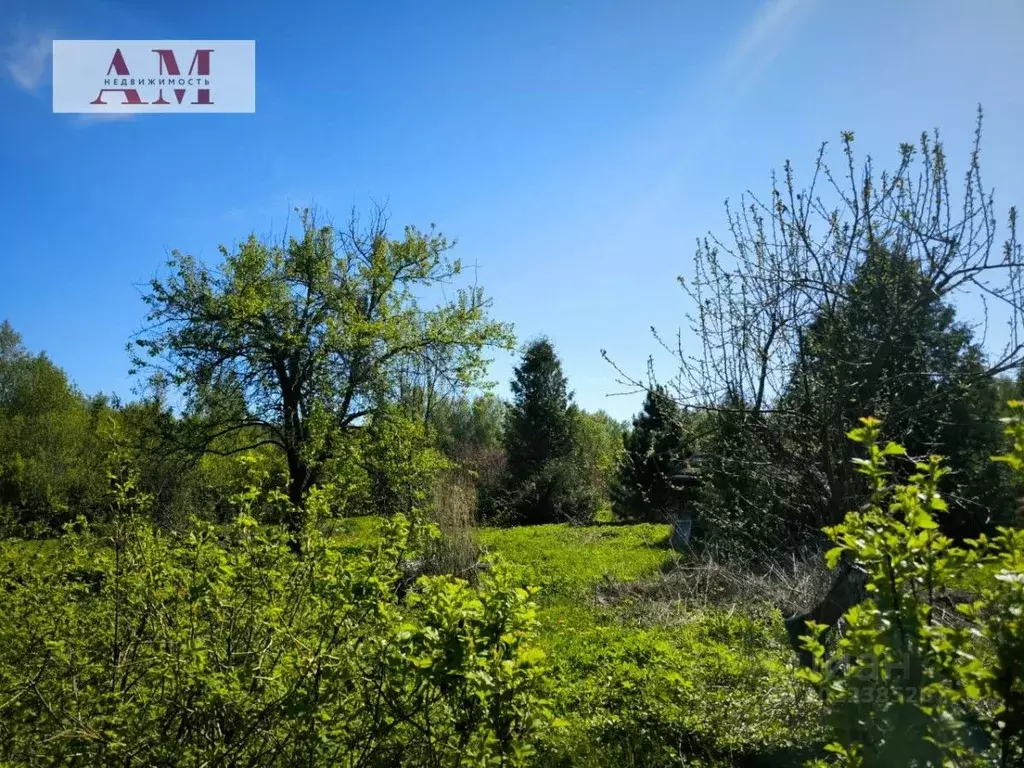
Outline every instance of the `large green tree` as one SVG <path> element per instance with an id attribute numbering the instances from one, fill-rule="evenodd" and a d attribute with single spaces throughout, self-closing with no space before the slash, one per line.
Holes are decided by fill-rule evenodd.
<path id="1" fill-rule="evenodd" d="M 451 243 L 440 234 L 407 227 L 401 239 L 387 236 L 387 218 L 378 209 L 364 226 L 355 216 L 343 229 L 321 223 L 308 210 L 302 214 L 298 232 L 281 243 L 250 237 L 232 252 L 222 246 L 220 262 L 214 266 L 175 251 L 167 278 L 153 280 L 145 299 L 149 309 L 147 329 L 138 337 L 138 369 L 159 370 L 183 395 L 186 413 L 206 410 L 206 417 L 198 421 L 181 448 L 198 453 L 216 450 L 216 441 L 229 433 L 246 437 L 232 452 L 269 444 L 280 449 L 287 461 L 289 498 L 297 507 L 328 461 L 349 436 L 400 399 L 400 387 L 408 386 L 410 373 L 426 370 L 462 387 L 476 383 L 485 371 L 485 348 L 512 346 L 511 327 L 488 318 L 488 301 L 480 287 L 458 288 L 447 299 L 429 308 L 420 305 L 423 296 L 460 275 L 460 261 L 450 258 Z M 217 407 L 205 409 L 211 395 Z"/>
<path id="2" fill-rule="evenodd" d="M 507 469 L 503 487 L 484 505 L 487 514 L 502 521 L 528 524 L 588 520 L 595 512 L 600 499 L 587 481 L 586 470 L 578 458 L 574 445 L 574 426 L 578 416 L 561 364 L 550 341 L 540 337 L 525 348 L 521 362 L 515 369 L 511 386 L 513 397 L 508 409 L 503 440 L 507 456 Z"/>
<path id="3" fill-rule="evenodd" d="M 511 387 L 513 398 L 508 411 L 504 441 L 508 457 L 508 470 L 511 477 L 520 480 L 534 474 L 552 461 L 570 456 L 572 448 L 572 430 L 574 414 L 571 408 L 573 395 L 568 389 L 566 378 L 552 344 L 548 339 L 542 338 L 531 342 L 524 351 L 521 363 L 515 368 Z"/>
<path id="4" fill-rule="evenodd" d="M 840 302 L 825 305 L 803 334 L 803 351 L 782 405 L 792 412 L 792 422 L 806 453 L 814 456 L 822 486 L 810 496 L 820 498 L 824 523 L 836 525 L 863 495 L 846 432 L 854 428 L 863 414 L 872 414 L 883 421 L 886 436 L 903 444 L 911 456 L 945 455 L 952 471 L 945 480 L 951 511 L 942 522 L 954 536 L 978 535 L 989 518 L 1006 523 L 1012 508 L 1009 486 L 998 465 L 988 460 L 1003 444 L 998 385 L 988 372 L 984 357 L 967 326 L 956 321 L 954 309 L 934 291 L 917 263 L 909 258 L 904 248 L 874 243 Z"/>

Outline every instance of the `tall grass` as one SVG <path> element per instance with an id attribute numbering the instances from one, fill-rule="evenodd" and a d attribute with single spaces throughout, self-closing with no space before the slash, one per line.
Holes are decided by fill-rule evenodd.
<path id="1" fill-rule="evenodd" d="M 436 482 L 430 512 L 431 518 L 440 531 L 440 536 L 429 542 L 424 553 L 423 572 L 436 575 L 448 574 L 474 581 L 480 569 L 480 549 L 475 540 L 476 491 L 472 483 L 460 473 L 441 473 Z"/>

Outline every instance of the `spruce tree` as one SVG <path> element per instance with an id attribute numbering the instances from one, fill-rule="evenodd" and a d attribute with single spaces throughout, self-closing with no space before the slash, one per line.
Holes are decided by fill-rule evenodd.
<path id="1" fill-rule="evenodd" d="M 864 492 L 853 464 L 854 452 L 845 435 L 864 414 L 881 418 L 886 438 L 903 444 L 911 456 L 944 455 L 952 471 L 943 481 L 951 513 L 942 517 L 943 528 L 954 537 L 971 537 L 983 531 L 990 522 L 1005 523 L 1013 513 L 1010 491 L 1000 468 L 987 459 L 1000 450 L 999 391 L 968 326 L 956 321 L 954 308 L 935 294 L 917 265 L 900 249 L 874 244 L 841 302 L 831 311 L 821 311 L 805 332 L 803 358 L 797 365 L 784 407 L 792 407 L 805 423 L 822 425 L 823 430 L 800 438 L 809 458 L 817 453 L 830 495 L 825 523 L 837 523 L 848 509 L 858 507 Z"/>
<path id="2" fill-rule="evenodd" d="M 632 430 L 623 437 L 625 452 L 620 464 L 613 496 L 613 512 L 619 519 L 662 521 L 678 508 L 680 498 L 679 491 L 672 479 L 683 467 L 690 453 L 683 431 L 682 413 L 675 401 L 670 398 L 663 387 L 658 386 L 648 391 L 641 413 L 634 417 Z"/>
<path id="3" fill-rule="evenodd" d="M 508 409 L 504 439 L 507 456 L 507 472 L 505 482 L 496 497 L 485 502 L 485 513 L 496 522 L 528 524 L 554 522 L 587 522 L 593 517 L 599 502 L 596 492 L 587 481 L 585 469 L 576 458 L 573 441 L 577 411 L 559 360 L 549 339 L 542 338 L 533 342 L 525 349 L 521 363 L 515 369 L 511 385 L 513 400 Z"/>
<path id="4" fill-rule="evenodd" d="M 573 395 L 567 388 L 567 381 L 550 340 L 542 338 L 531 343 L 525 350 L 522 361 L 515 369 L 511 385 L 513 400 L 508 412 L 505 440 L 510 477 L 522 480 L 534 474 L 551 462 L 569 456 L 572 446 L 572 417 L 571 406 Z"/>

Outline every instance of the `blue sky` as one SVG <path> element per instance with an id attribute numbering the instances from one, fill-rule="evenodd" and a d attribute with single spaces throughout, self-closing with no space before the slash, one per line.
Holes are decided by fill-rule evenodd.
<path id="1" fill-rule="evenodd" d="M 808 172 L 819 143 L 854 129 L 860 149 L 886 164 L 900 143 L 936 126 L 943 131 L 957 176 L 966 159 L 977 103 L 986 109 L 983 169 L 1000 211 L 1024 201 L 1024 87 L 1024 3 L 1019 0 L 864 0 L 855 4 L 816 0 L 489 2 L 177 2 L 74 0 L 0 0 L 0 263 L 0 316 L 10 320 L 32 350 L 46 350 L 86 392 L 131 393 L 124 345 L 143 320 L 140 285 L 159 270 L 171 248 L 209 257 L 252 232 L 280 232 L 291 208 L 314 202 L 341 217 L 373 200 L 387 200 L 394 226 L 439 224 L 494 299 L 493 315 L 514 324 L 521 341 L 543 333 L 554 340 L 580 404 L 625 418 L 638 407 L 638 397 L 608 397 L 622 388 L 599 352 L 604 347 L 625 370 L 639 374 L 657 347 L 649 328 L 675 332 L 688 308 L 674 278 L 689 269 L 697 236 L 724 230 L 723 200 L 769 189 L 770 172 L 788 158 Z M 51 114 L 49 49 L 51 39 L 256 39 L 258 111 L 253 115 L 157 115 L 105 121 Z M 500 355 L 491 370 L 504 394 L 513 359 Z"/>

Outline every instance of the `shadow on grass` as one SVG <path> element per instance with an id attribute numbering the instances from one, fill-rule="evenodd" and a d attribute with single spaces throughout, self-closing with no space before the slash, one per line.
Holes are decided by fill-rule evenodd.
<path id="1" fill-rule="evenodd" d="M 808 760 L 823 757 L 825 753 L 823 744 L 810 744 L 797 747 L 781 748 L 768 752 L 738 756 L 734 758 L 734 765 L 738 768 L 799 768 L 805 765 Z"/>

